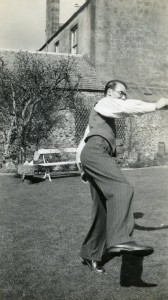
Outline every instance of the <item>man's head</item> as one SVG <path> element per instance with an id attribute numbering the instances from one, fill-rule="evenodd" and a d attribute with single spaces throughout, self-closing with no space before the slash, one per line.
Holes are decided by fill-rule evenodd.
<path id="1" fill-rule="evenodd" d="M 126 94 L 127 87 L 126 83 L 120 80 L 112 80 L 108 82 L 105 87 L 104 92 L 105 96 L 112 97 L 110 98 L 115 98 L 125 100 L 127 99 L 127 92 Z"/>

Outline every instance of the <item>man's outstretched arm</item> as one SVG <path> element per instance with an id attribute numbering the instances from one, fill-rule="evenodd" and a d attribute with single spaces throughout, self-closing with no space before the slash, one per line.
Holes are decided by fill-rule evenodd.
<path id="1" fill-rule="evenodd" d="M 120 99 L 113 99 L 106 97 L 99 101 L 94 108 L 98 113 L 104 116 L 114 118 L 121 118 L 133 115 L 140 115 L 146 113 L 153 112 L 162 108 L 166 106 L 168 106 L 168 100 L 167 98 L 163 98 L 159 99 L 156 103 L 151 103 L 140 100 L 129 99 L 125 101 L 124 101 Z"/>

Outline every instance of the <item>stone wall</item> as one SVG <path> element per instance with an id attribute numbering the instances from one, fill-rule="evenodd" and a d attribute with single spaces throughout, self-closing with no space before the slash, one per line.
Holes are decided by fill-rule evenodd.
<path id="1" fill-rule="evenodd" d="M 125 142 L 124 146 L 125 150 L 124 155 L 126 162 L 133 163 L 142 161 L 155 160 L 158 155 L 163 156 L 168 154 L 168 110 L 162 110 L 151 113 L 145 114 L 141 116 L 138 116 L 130 118 L 126 118 Z M 164 144 L 164 148 L 161 154 L 159 148 L 161 144 Z"/>
<path id="2" fill-rule="evenodd" d="M 125 140 L 119 138 L 117 141 L 117 151 L 118 159 L 122 162 L 120 163 L 128 164 L 140 162 L 152 161 L 156 160 L 159 153 L 159 145 L 164 143 L 164 150 L 159 156 L 163 156 L 168 154 L 168 110 L 163 110 L 150 113 L 139 116 L 131 117 L 125 119 L 125 125 L 122 129 L 125 133 Z M 52 144 L 66 147 L 68 143 L 69 146 L 77 147 L 80 140 L 83 134 L 88 122 L 89 113 L 91 109 L 96 102 L 103 97 L 103 93 L 97 92 L 80 92 L 77 97 L 77 103 L 81 105 L 76 105 L 76 107 L 73 111 L 69 111 L 65 120 L 66 125 L 64 129 L 61 128 L 56 130 L 51 137 L 56 141 Z"/>
<path id="3" fill-rule="evenodd" d="M 125 137 L 125 141 L 118 140 L 118 152 L 127 162 L 135 162 L 148 157 L 153 160 L 156 156 L 158 152 L 158 143 L 164 143 L 165 147 L 165 153 L 168 153 L 168 111 L 158 111 L 154 113 L 144 115 L 140 117 L 130 118 L 126 118 Z M 74 109 L 62 111 L 62 122 L 58 124 L 46 140 L 41 141 L 40 147 L 50 148 L 54 147 L 77 147 L 86 127 L 88 120 L 88 115 L 90 110 L 94 103 L 103 97 L 103 92 L 96 92 L 104 88 L 97 85 L 90 87 L 88 81 L 94 82 L 95 74 L 92 78 L 92 71 L 88 76 L 87 72 L 82 78 L 82 82 L 86 84 L 78 93 L 76 100 Z M 145 100 L 145 97 L 149 97 L 146 101 L 155 101 L 161 97 L 168 96 L 166 87 L 164 89 L 157 87 L 149 89 L 153 92 L 149 96 L 145 96 L 145 92 L 139 90 L 138 94 L 136 90 L 132 88 L 128 91 L 129 97 L 131 90 L 133 93 L 132 97 L 136 96 L 136 99 L 141 99 Z M 4 137 L 6 132 L 7 124 L 2 115 L 0 115 L 0 163 L 4 162 Z M 13 64 L 15 55 L 15 51 L 1 51 L 1 55 L 11 68 Z M 150 65 L 151 71 L 148 67 L 150 63 L 150 58 L 148 64 L 146 59 L 146 65 L 149 70 L 149 74 L 146 69 L 146 74 L 149 75 L 154 69 Z M 121 70 L 117 60 L 115 60 L 117 67 L 116 69 L 113 65 L 113 70 Z M 102 51 L 103 59 L 103 63 L 106 64 L 107 60 L 104 59 L 106 53 Z M 105 0 L 105 9 L 108 9 L 109 1 Z M 45 56 L 44 54 L 38 53 L 38 55 L 43 55 L 46 60 L 50 58 L 50 55 Z M 32 145 L 30 156 L 32 157 L 34 149 Z M 101 19 L 98 27 L 102 27 Z M 160 5 L 161 10 L 166 6 Z M 125 70 L 123 69 L 120 74 L 124 74 Z M 150 90 L 144 87 L 144 91 L 148 91 Z M 57 55 L 53 55 L 57 61 Z M 112 66 L 108 60 L 108 66 Z M 90 2 L 94 4 L 96 0 Z M 81 70 L 81 67 L 79 67 L 79 74 Z M 130 66 L 133 66 L 130 60 Z M 153 75 L 155 77 L 156 73 L 154 72 Z M 112 1 L 114 5 L 116 1 Z M 119 1 L 120 5 L 123 1 Z M 162 38 L 165 37 L 164 32 Z M 127 57 L 128 61 L 131 57 Z M 164 0 L 162 4 L 166 3 Z M 104 72 L 102 67 L 102 74 Z"/>
<path id="4" fill-rule="evenodd" d="M 42 148 L 60 148 L 73 147 L 77 147 L 80 139 L 81 139 L 88 123 L 89 113 L 95 102 L 102 98 L 102 93 L 94 92 L 80 92 L 76 95 L 75 104 L 75 108 L 66 110 L 61 112 L 62 118 L 61 122 L 57 124 L 57 126 L 53 129 L 51 133 L 46 140 L 41 141 L 40 146 Z"/>
<path id="5" fill-rule="evenodd" d="M 59 123 L 57 125 L 52 131 L 51 133 L 46 140 L 41 141 L 40 146 L 42 148 L 59 148 L 74 147 L 76 146 L 75 139 L 75 121 L 74 112 L 71 110 L 68 109 L 62 112 L 61 111 L 62 117 L 62 121 Z"/>
<path id="6" fill-rule="evenodd" d="M 163 155 L 168 153 L 168 109 L 142 115 L 125 119 L 125 140 L 118 139 L 117 144 L 117 153 L 118 157 L 124 165 L 144 161 L 155 160 L 159 151 L 158 147 L 160 143 L 164 143 L 165 149 Z M 75 101 L 75 105 L 74 109 L 69 109 L 61 112 L 62 114 L 62 122 L 57 124 L 57 125 L 52 131 L 48 138 L 42 141 L 41 140 L 40 148 L 56 148 L 77 147 L 80 139 L 82 137 L 88 121 L 89 112 L 94 103 L 103 97 L 103 93 L 97 92 L 86 92 L 82 91 L 78 93 Z M 3 159 L 4 139 L 3 129 L 1 124 L 0 141 L 1 163 Z M 32 147 L 29 154 L 31 159 L 36 148 Z"/>

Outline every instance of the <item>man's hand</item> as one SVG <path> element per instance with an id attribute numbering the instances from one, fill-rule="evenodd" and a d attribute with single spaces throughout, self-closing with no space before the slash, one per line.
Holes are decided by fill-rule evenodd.
<path id="1" fill-rule="evenodd" d="M 166 106 L 168 106 L 168 98 L 160 98 L 156 103 L 156 109 L 158 110 Z"/>
<path id="2" fill-rule="evenodd" d="M 88 181 L 87 175 L 86 174 L 83 169 L 81 162 L 78 162 L 77 165 L 79 170 L 81 174 L 81 178 L 84 183 L 87 183 Z"/>
<path id="3" fill-rule="evenodd" d="M 87 176 L 83 169 L 80 158 L 81 153 L 83 148 L 84 148 L 85 144 L 85 139 L 89 132 L 89 125 L 87 125 L 84 135 L 82 139 L 79 144 L 78 148 L 77 149 L 76 156 L 76 160 L 77 166 L 81 174 L 81 178 L 84 183 L 87 183 L 88 179 L 87 180 Z"/>
<path id="4" fill-rule="evenodd" d="M 81 168 L 82 169 L 80 158 L 80 152 L 77 148 L 76 159 L 77 166 L 80 172 L 82 172 Z"/>

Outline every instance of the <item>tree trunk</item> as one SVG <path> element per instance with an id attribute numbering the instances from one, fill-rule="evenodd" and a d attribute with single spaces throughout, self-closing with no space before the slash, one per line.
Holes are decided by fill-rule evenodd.
<path id="1" fill-rule="evenodd" d="M 14 116 L 11 117 L 10 125 L 9 129 L 6 135 L 5 142 L 5 147 L 4 145 L 5 151 L 5 157 L 9 157 L 10 155 L 11 141 L 11 137 L 13 132 L 14 126 L 15 128 L 16 117 Z"/>

